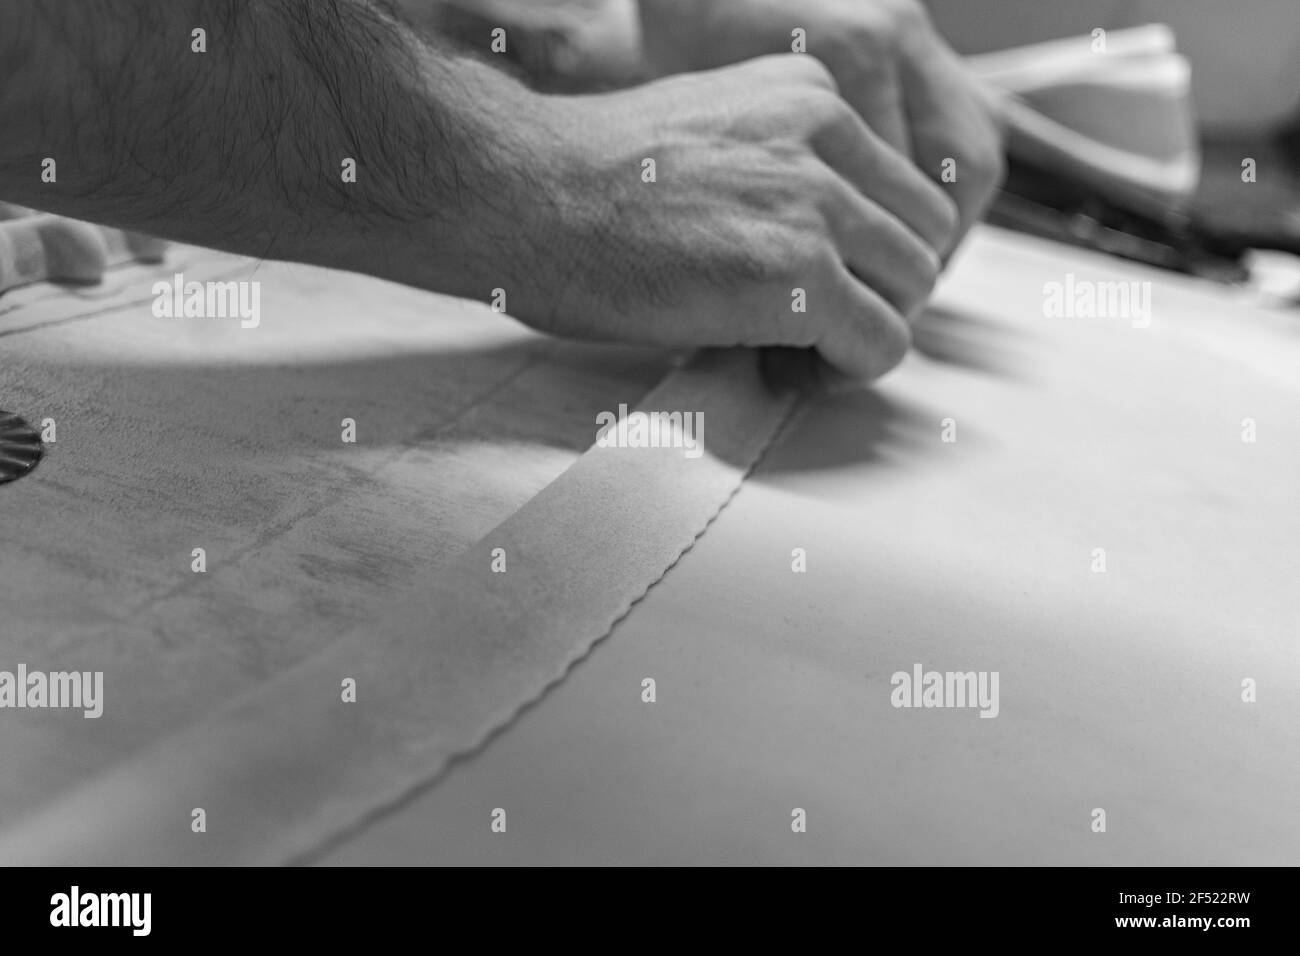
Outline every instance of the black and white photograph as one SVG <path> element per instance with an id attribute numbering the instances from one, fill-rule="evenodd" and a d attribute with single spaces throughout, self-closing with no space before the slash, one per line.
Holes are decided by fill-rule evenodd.
<path id="1" fill-rule="evenodd" d="M 1257 875 L 1300 864 L 1300 1 L 1261 0 L 0 0 L 0 866 L 54 888 L 4 917 L 42 928 L 144 938 L 180 912 L 150 893 L 252 867 L 285 891 L 327 868 L 353 887 L 411 867 L 888 868 L 897 875 L 981 868 L 981 886 L 1040 885 L 1066 872 L 1119 887 L 1059 904 L 1112 938 L 1250 940 Z"/>

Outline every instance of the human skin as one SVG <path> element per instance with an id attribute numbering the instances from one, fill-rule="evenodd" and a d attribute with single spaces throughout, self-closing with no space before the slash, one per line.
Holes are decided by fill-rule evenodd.
<path id="1" fill-rule="evenodd" d="M 838 93 L 831 73 L 817 57 L 774 56 L 596 96 L 548 96 L 531 91 L 496 69 L 430 43 L 369 0 L 117 0 L 75 5 L 9 0 L 0 11 L 0 199 L 78 218 L 235 252 L 355 270 L 435 291 L 484 300 L 505 288 L 511 314 L 542 332 L 667 346 L 788 345 L 815 348 L 834 367 L 856 379 L 873 379 L 901 360 L 910 339 L 906 318 L 925 301 L 960 225 L 955 200 L 873 131 Z M 207 53 L 190 52 L 193 28 L 208 30 Z M 40 178 L 44 157 L 57 160 L 57 181 Z M 356 159 L 356 183 L 343 182 L 340 163 Z M 658 164 L 654 183 L 641 178 L 647 157 Z M 791 307 L 801 289 L 807 311 Z"/>
<path id="2" fill-rule="evenodd" d="M 643 44 L 650 72 L 660 74 L 716 67 L 757 56 L 791 50 L 793 30 L 802 30 L 806 53 L 827 65 L 846 100 L 888 144 L 911 158 L 927 176 L 941 183 L 945 160 L 954 160 L 955 179 L 942 185 L 960 209 L 960 227 L 954 241 L 959 240 L 985 211 L 1004 175 L 1004 153 L 994 94 L 983 88 L 933 26 L 919 0 L 640 0 Z"/>

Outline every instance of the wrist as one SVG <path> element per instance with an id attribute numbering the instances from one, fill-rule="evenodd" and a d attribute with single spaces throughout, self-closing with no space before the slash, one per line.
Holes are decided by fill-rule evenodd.
<path id="1" fill-rule="evenodd" d="M 566 171 L 561 157 L 557 98 L 536 93 L 493 69 L 470 59 L 450 64 L 443 60 L 436 69 L 454 71 L 454 96 L 442 76 L 436 98 L 428 96 L 415 111 L 422 119 L 410 130 L 405 185 L 397 177 L 379 176 L 372 192 L 359 191 L 347 214 L 350 226 L 343 230 L 359 247 L 341 250 L 343 259 L 329 264 L 448 294 L 486 301 L 496 288 L 505 288 L 511 301 L 536 298 L 542 280 L 533 264 L 540 254 L 549 253 L 548 212 L 557 203 Z"/>

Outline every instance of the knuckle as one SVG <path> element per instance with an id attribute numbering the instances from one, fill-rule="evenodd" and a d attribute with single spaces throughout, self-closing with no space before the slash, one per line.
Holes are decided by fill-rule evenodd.
<path id="1" fill-rule="evenodd" d="M 884 7 L 891 23 L 899 30 L 908 30 L 923 26 L 929 26 L 929 16 L 924 6 L 917 0 L 886 0 Z"/>
<path id="2" fill-rule="evenodd" d="M 864 19 L 851 24 L 828 40 L 830 47 L 837 55 L 850 61 L 867 59 L 876 60 L 889 55 L 892 51 L 892 27 L 880 21 L 880 17 Z"/>
<path id="3" fill-rule="evenodd" d="M 785 105 L 794 116 L 801 117 L 812 117 L 818 123 L 830 107 L 831 102 L 838 98 L 834 93 L 826 89 L 818 87 L 811 87 L 791 91 L 786 98 Z"/>
<path id="4" fill-rule="evenodd" d="M 882 45 L 930 24 L 929 17 L 923 5 L 917 0 L 875 0 L 870 6 L 861 8 L 856 28 L 852 32 L 857 39 L 867 41 L 875 45 Z"/>
<path id="5" fill-rule="evenodd" d="M 797 105 L 799 115 L 812 125 L 813 129 L 819 131 L 842 128 L 846 124 L 858 124 L 860 121 L 857 114 L 849 103 L 833 90 L 819 90 L 803 99 Z"/>
<path id="6" fill-rule="evenodd" d="M 837 95 L 832 97 L 830 102 L 825 105 L 829 118 L 838 125 L 843 124 L 850 124 L 854 126 L 864 126 L 859 114 L 847 100 Z"/>
<path id="7" fill-rule="evenodd" d="M 811 265 L 821 258 L 826 240 L 821 223 L 810 219 L 800 219 L 771 227 L 752 237 L 747 249 L 737 254 L 744 266 L 737 270 L 737 278 L 746 284 L 797 286 L 801 277 L 809 274 Z"/>
<path id="8" fill-rule="evenodd" d="M 800 75 L 805 81 L 838 95 L 839 89 L 838 84 L 832 71 L 820 58 L 806 54 L 796 54 L 786 57 L 791 63 L 792 68 L 798 70 Z"/>

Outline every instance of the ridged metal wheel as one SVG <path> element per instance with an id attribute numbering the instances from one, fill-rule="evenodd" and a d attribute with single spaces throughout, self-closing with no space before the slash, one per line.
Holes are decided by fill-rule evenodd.
<path id="1" fill-rule="evenodd" d="M 19 416 L 11 412 L 0 410 L 0 484 L 16 480 L 30 472 L 42 458 L 43 446 L 39 432 Z"/>

